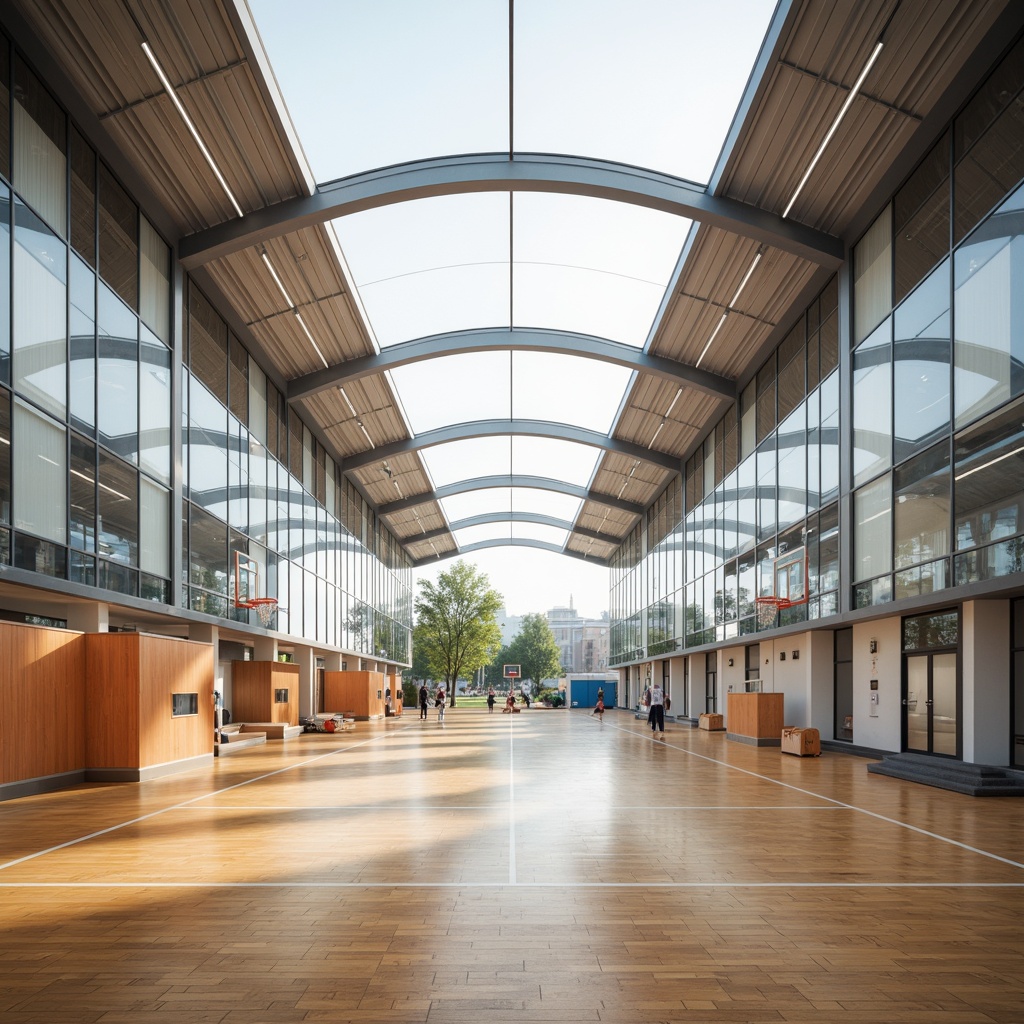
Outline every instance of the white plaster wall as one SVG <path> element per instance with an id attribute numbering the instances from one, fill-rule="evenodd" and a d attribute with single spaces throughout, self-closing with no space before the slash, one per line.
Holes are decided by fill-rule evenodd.
<path id="1" fill-rule="evenodd" d="M 1010 643 L 1011 623 L 1010 602 L 1006 600 L 964 602 L 961 620 L 963 713 L 962 734 L 964 762 L 1005 766 L 1010 765 Z"/>
<path id="2" fill-rule="evenodd" d="M 834 633 L 828 629 L 806 634 L 808 651 L 809 695 L 810 704 L 808 724 L 818 730 L 822 739 L 834 739 L 834 680 L 835 676 Z M 801 651 L 801 659 L 805 655 Z"/>
<path id="3" fill-rule="evenodd" d="M 727 704 L 726 695 L 730 692 L 743 692 L 745 679 L 745 646 L 723 648 L 721 652 L 722 657 L 719 677 L 720 691 Z M 733 660 L 733 665 L 729 666 L 729 659 Z M 721 713 L 725 714 L 725 708 Z"/>
<path id="4" fill-rule="evenodd" d="M 686 702 L 685 684 L 685 657 L 680 655 L 669 658 L 669 670 L 670 676 L 669 689 L 672 705 L 670 714 L 678 716 L 684 716 L 684 710 L 689 706 Z"/>
<path id="5" fill-rule="evenodd" d="M 688 705 L 691 717 L 698 718 L 705 709 L 705 685 L 706 655 L 702 653 L 689 654 L 689 692 L 688 697 L 689 701 Z"/>
<path id="6" fill-rule="evenodd" d="M 853 625 L 853 696 L 854 718 L 853 741 L 856 744 L 890 752 L 899 752 L 901 743 L 901 623 L 899 616 Z M 870 716 L 870 679 L 878 679 L 879 706 L 877 718 Z M 870 653 L 869 644 L 873 637 L 878 643 L 877 656 Z"/>

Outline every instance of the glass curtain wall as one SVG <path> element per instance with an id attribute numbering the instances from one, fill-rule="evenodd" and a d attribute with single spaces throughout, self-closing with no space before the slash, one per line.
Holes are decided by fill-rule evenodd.
<path id="1" fill-rule="evenodd" d="M 189 284 L 184 312 L 172 309 L 172 250 L 31 69 L 0 34 L 0 563 L 136 597 L 248 622 L 249 610 L 235 608 L 231 590 L 235 552 L 245 552 L 263 565 L 262 591 L 280 600 L 277 629 L 314 641 L 407 663 L 411 655 L 412 571 L 409 558 L 324 451 L 203 295 Z M 179 517 L 172 508 L 172 345 L 174 317 L 184 313 L 182 391 L 183 502 Z M 182 555 L 182 581 L 171 587 L 171 525 Z"/>

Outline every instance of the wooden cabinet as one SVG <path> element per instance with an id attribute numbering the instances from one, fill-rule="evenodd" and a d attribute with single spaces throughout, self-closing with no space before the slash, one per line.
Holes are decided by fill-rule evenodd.
<path id="1" fill-rule="evenodd" d="M 324 675 L 324 711 L 342 713 L 347 717 L 363 720 L 383 718 L 385 714 L 384 703 L 384 693 L 388 679 L 383 673 L 366 671 L 327 671 Z"/>
<path id="2" fill-rule="evenodd" d="M 247 722 L 298 725 L 300 665 L 274 661 L 233 661 L 232 666 L 231 707 L 232 722 L 241 723 Z"/>
<path id="3" fill-rule="evenodd" d="M 727 738 L 760 746 L 780 746 L 784 721 L 784 695 L 780 693 L 729 693 L 727 709 Z"/>

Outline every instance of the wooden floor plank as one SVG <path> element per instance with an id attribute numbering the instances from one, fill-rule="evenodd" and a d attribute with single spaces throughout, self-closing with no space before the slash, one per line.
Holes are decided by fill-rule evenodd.
<path id="1" fill-rule="evenodd" d="M 624 712 L 597 722 L 582 713 L 537 710 L 512 718 L 454 709 L 443 726 L 414 719 L 363 724 L 355 731 L 256 747 L 197 771 L 137 785 L 91 785 L 0 804 L 0 1020 L 3 1024 L 351 1021 L 400 1022 L 685 1021 L 1018 1024 L 1024 1020 L 1024 823 L 1018 800 L 978 800 L 867 774 L 864 760 L 833 754 L 802 760 L 676 725 L 659 741 Z"/>

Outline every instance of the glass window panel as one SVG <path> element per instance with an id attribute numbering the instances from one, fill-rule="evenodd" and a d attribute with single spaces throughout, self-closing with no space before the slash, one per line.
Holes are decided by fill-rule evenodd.
<path id="1" fill-rule="evenodd" d="M 15 210 L 13 379 L 16 390 L 60 419 L 65 418 L 67 386 L 67 251 L 65 245 L 23 204 L 17 201 Z"/>
<path id="2" fill-rule="evenodd" d="M 99 453 L 98 501 L 99 523 L 99 553 L 110 560 L 134 566 L 138 566 L 138 475 L 135 469 L 118 459 L 105 453 L 101 449 Z"/>
<path id="3" fill-rule="evenodd" d="M 96 382 L 96 279 L 92 269 L 74 252 L 71 257 L 70 276 L 70 395 L 72 424 L 77 428 L 92 434 L 95 426 Z"/>
<path id="4" fill-rule="evenodd" d="M 894 403 L 894 444 L 896 461 L 901 461 L 948 432 L 950 420 L 950 265 L 948 260 L 942 263 L 897 310 L 894 316 L 894 393 L 898 398 Z"/>
<path id="5" fill-rule="evenodd" d="M 1023 185 L 1001 207 L 998 214 L 980 228 L 956 253 L 954 259 L 954 310 L 956 329 L 954 348 L 954 382 L 957 427 L 965 424 L 1024 390 L 1024 234 L 1015 231 L 1020 212 L 1024 210 L 1024 189 Z"/>
<path id="6" fill-rule="evenodd" d="M 195 377 L 190 378 L 189 426 L 189 453 L 188 480 L 192 500 L 226 520 L 227 516 L 226 488 L 227 484 L 227 411 Z"/>
<path id="7" fill-rule="evenodd" d="M 227 406 L 227 373 L 228 333 L 226 324 L 193 283 L 189 290 L 189 337 L 190 363 L 192 371 L 211 391 L 223 405 Z"/>
<path id="8" fill-rule="evenodd" d="M 98 393 L 98 428 L 101 442 L 124 458 L 136 461 L 138 450 L 138 406 L 139 362 L 138 319 L 101 280 L 99 285 L 97 385 Z"/>
<path id="9" fill-rule="evenodd" d="M 145 217 L 140 217 L 140 317 L 166 345 L 171 343 L 171 325 L 170 304 L 171 286 L 170 249 Z"/>
<path id="10" fill-rule="evenodd" d="M 778 414 L 780 421 L 796 408 L 805 395 L 805 364 L 802 345 L 799 358 L 792 360 L 782 368 L 779 374 L 778 383 Z"/>
<path id="11" fill-rule="evenodd" d="M 773 536 L 776 531 L 777 521 L 777 455 L 773 438 L 763 444 L 758 450 L 756 456 L 757 475 L 758 539 L 762 540 Z"/>
<path id="12" fill-rule="evenodd" d="M 170 425 L 171 421 L 171 352 L 143 326 L 140 350 L 141 355 L 140 372 L 140 464 L 143 469 L 157 477 L 165 483 L 170 483 L 171 441 Z"/>
<path id="13" fill-rule="evenodd" d="M 839 485 L 840 446 L 839 431 L 839 372 L 833 372 L 822 384 L 819 389 L 821 430 L 820 441 L 821 447 L 820 470 L 820 500 L 823 505 L 832 500 L 838 495 Z"/>
<path id="14" fill-rule="evenodd" d="M 67 458 L 65 429 L 54 421 L 36 412 L 21 401 L 14 401 L 13 444 L 13 460 L 14 527 L 63 545 L 67 539 Z"/>
<path id="15" fill-rule="evenodd" d="M 228 582 L 227 528 L 225 524 L 193 505 L 190 508 L 190 580 L 193 585 L 226 595 Z"/>
<path id="16" fill-rule="evenodd" d="M 773 431 L 777 423 L 776 392 L 776 361 L 774 353 L 757 374 L 757 441 L 759 445 Z"/>
<path id="17" fill-rule="evenodd" d="M 248 402 L 248 426 L 251 434 L 262 446 L 267 444 L 268 407 L 267 402 L 267 379 L 265 374 L 256 362 L 250 358 L 248 369 L 249 395 Z"/>
<path id="18" fill-rule="evenodd" d="M 11 410 L 10 393 L 0 388 L 0 523 L 11 524 Z"/>
<path id="19" fill-rule="evenodd" d="M 170 577 L 170 555 L 169 548 L 170 526 L 170 491 L 148 480 L 143 475 L 140 479 L 140 546 L 139 561 L 140 567 L 147 572 L 163 577 Z"/>
<path id="20" fill-rule="evenodd" d="M 891 320 L 886 320 L 853 354 L 853 443 L 854 481 L 856 486 L 891 465 L 892 431 L 892 381 Z"/>
<path id="21" fill-rule="evenodd" d="M 71 132 L 71 241 L 74 248 L 94 271 L 97 259 L 97 188 L 96 155 L 92 148 L 73 126 Z"/>
<path id="22" fill-rule="evenodd" d="M 67 236 L 67 160 L 66 118 L 64 112 L 22 60 L 16 58 L 13 115 L 13 184 L 23 198 L 62 239 Z"/>
<path id="23" fill-rule="evenodd" d="M 10 50 L 6 40 L 0 37 L 0 173 L 9 180 L 11 179 L 10 161 Z"/>
<path id="24" fill-rule="evenodd" d="M 1024 400 L 1019 400 L 955 437 L 954 514 L 957 550 L 963 550 L 992 543 L 1024 532 Z"/>
<path id="25" fill-rule="evenodd" d="M 1021 130 L 1020 96 L 1024 83 L 1024 39 L 1015 47 L 967 105 L 954 124 L 955 168 L 955 230 L 958 242 L 1024 177 L 1024 134 Z"/>
<path id="26" fill-rule="evenodd" d="M 228 416 L 228 520 L 229 524 L 237 529 L 248 530 L 248 501 L 249 479 L 248 473 L 249 463 L 248 457 L 249 443 L 247 432 L 233 416 Z"/>
<path id="27" fill-rule="evenodd" d="M 97 488 L 96 471 L 96 448 L 94 443 L 73 433 L 70 442 L 71 462 L 69 482 L 70 512 L 70 543 L 73 547 L 90 552 L 96 552 Z"/>
<path id="28" fill-rule="evenodd" d="M 756 446 L 756 381 L 751 381 L 741 394 L 739 406 L 740 414 L 740 458 L 745 458 L 753 453 Z"/>
<path id="29" fill-rule="evenodd" d="M 808 512 L 807 478 L 806 408 L 802 405 L 780 425 L 777 435 L 778 473 L 778 529 L 781 530 L 803 519 Z"/>
<path id="30" fill-rule="evenodd" d="M 301 483 L 303 479 L 303 460 L 304 456 L 303 441 L 303 425 L 295 409 L 289 408 L 287 414 L 288 456 L 287 464 L 290 473 L 293 478 Z"/>
<path id="31" fill-rule="evenodd" d="M 102 277 L 133 311 L 138 311 L 138 208 L 102 162 L 99 171 L 99 270 Z"/>
<path id="32" fill-rule="evenodd" d="M 887 206 L 854 249 L 854 343 L 859 343 L 887 316 L 892 306 L 892 226 L 891 207 Z"/>
<path id="33" fill-rule="evenodd" d="M 230 337 L 229 350 L 229 408 L 233 415 L 243 424 L 248 423 L 248 411 L 249 389 L 247 376 L 249 360 L 248 354 L 239 340 L 232 333 Z"/>
<path id="34" fill-rule="evenodd" d="M 267 474 L 269 465 L 274 465 L 274 480 L 276 484 L 276 465 L 269 460 L 264 446 L 251 436 L 249 452 L 249 473 L 248 506 L 249 535 L 254 539 L 265 545 L 269 543 L 268 527 Z"/>
<path id="35" fill-rule="evenodd" d="M 811 592 L 822 593 L 837 589 L 839 585 L 839 546 L 840 538 L 838 505 L 834 504 L 822 510 L 818 517 L 818 534 L 816 544 L 816 568 L 812 570 L 815 574 L 810 581 Z"/>
<path id="36" fill-rule="evenodd" d="M 894 474 L 895 506 L 895 539 L 894 568 L 899 569 L 934 559 L 949 553 L 950 497 L 950 456 L 948 441 L 939 444 L 915 457 L 897 469 Z"/>
<path id="37" fill-rule="evenodd" d="M 891 484 L 888 474 L 854 493 L 853 513 L 854 521 L 854 547 L 853 582 L 863 581 L 892 570 L 891 503 Z"/>
<path id="38" fill-rule="evenodd" d="M 896 195 L 894 202 L 895 253 L 894 258 L 895 302 L 899 302 L 948 252 L 950 247 L 950 135 L 947 131 Z"/>
<path id="39" fill-rule="evenodd" d="M 11 378 L 10 356 L 11 346 L 10 330 L 11 326 L 11 215 L 12 211 L 11 194 L 7 186 L 0 181 L 0 382 L 9 383 Z M 0 53 L 5 49 L 0 45 Z"/>

